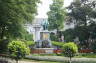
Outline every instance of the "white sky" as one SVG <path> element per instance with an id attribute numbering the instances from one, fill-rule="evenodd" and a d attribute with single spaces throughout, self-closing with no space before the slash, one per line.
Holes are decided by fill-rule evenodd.
<path id="1" fill-rule="evenodd" d="M 42 3 L 38 5 L 38 16 L 37 14 L 36 18 L 47 18 L 47 14 L 46 14 L 49 10 L 49 6 L 52 2 L 52 0 L 41 0 Z M 64 0 L 64 5 L 65 7 L 69 5 L 70 5 L 70 3 L 74 0 Z"/>

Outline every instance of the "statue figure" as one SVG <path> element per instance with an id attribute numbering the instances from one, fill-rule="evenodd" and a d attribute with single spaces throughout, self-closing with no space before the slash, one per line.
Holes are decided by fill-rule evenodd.
<path id="1" fill-rule="evenodd" d="M 48 26 L 49 22 L 47 20 L 43 20 L 43 21 L 41 25 L 43 26 L 43 30 L 48 30 Z"/>

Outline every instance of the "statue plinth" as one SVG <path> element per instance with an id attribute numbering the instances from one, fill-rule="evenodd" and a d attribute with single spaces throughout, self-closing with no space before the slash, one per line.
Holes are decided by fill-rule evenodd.
<path id="1" fill-rule="evenodd" d="M 40 41 L 39 39 L 36 43 L 36 48 L 51 48 L 52 46 L 50 38 L 50 32 L 47 30 L 43 30 L 45 31 L 41 31 L 40 34 Z"/>
<path id="2" fill-rule="evenodd" d="M 35 43 L 35 49 L 33 50 L 36 54 L 36 52 L 39 53 L 53 53 L 54 48 L 52 48 L 52 46 L 50 38 L 50 32 L 48 30 L 48 23 L 49 25 L 48 21 L 44 21 L 41 25 L 42 25 L 43 29 L 44 30 L 40 31 L 39 32 L 40 35 L 38 35 L 40 39 L 41 40 L 37 40 Z"/>

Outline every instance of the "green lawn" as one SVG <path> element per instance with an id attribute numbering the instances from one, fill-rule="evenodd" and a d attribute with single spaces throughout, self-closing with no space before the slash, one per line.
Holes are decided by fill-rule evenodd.
<path id="1" fill-rule="evenodd" d="M 96 52 L 95 54 L 93 53 L 79 53 L 81 54 L 77 54 L 79 55 L 74 57 L 80 58 L 84 57 L 89 58 L 96 58 Z"/>
<path id="2" fill-rule="evenodd" d="M 76 56 L 74 57 L 79 58 L 83 58 L 81 57 L 90 58 L 96 58 L 96 53 L 80 53 Z M 32 54 L 32 56 L 57 56 L 55 53 L 53 54 Z M 59 54 L 59 56 L 63 56 L 64 58 L 63 54 Z"/>
<path id="3" fill-rule="evenodd" d="M 44 63 L 69 63 L 67 62 L 59 62 L 47 61 L 41 61 L 33 60 L 23 59 L 23 61 L 28 61 L 33 62 Z M 96 62 L 90 61 L 83 61 L 85 62 L 81 61 L 83 62 L 79 61 L 80 62 L 77 61 L 75 62 L 71 62 L 74 63 L 96 63 Z"/>
<path id="4" fill-rule="evenodd" d="M 34 60 L 24 59 L 20 60 L 22 61 L 26 61 L 33 62 L 44 63 L 65 63 L 63 62 L 59 62 L 47 61 L 42 61 Z"/>

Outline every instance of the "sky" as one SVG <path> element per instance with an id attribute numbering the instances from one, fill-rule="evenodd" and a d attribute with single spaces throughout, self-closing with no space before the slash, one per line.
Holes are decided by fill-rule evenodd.
<path id="1" fill-rule="evenodd" d="M 36 18 L 47 18 L 47 16 L 48 18 L 47 13 L 50 9 L 49 10 L 49 5 L 52 4 L 52 0 L 41 0 L 42 3 L 38 5 L 38 10 L 37 8 L 38 12 L 37 11 L 38 15 L 37 14 Z M 70 3 L 74 0 L 64 0 L 64 7 L 68 7 L 66 6 L 70 5 Z"/>

